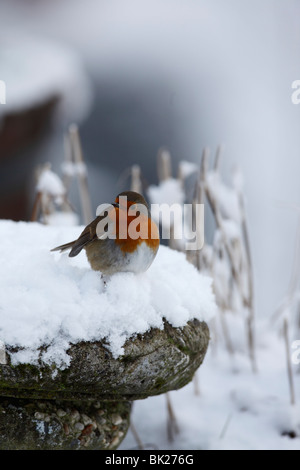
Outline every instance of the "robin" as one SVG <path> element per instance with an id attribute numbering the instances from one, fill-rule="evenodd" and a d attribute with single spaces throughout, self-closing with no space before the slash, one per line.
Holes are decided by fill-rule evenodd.
<path id="1" fill-rule="evenodd" d="M 106 209 L 101 212 L 83 231 L 77 240 L 64 244 L 53 249 L 50 251 L 64 251 L 70 249 L 69 257 L 77 256 L 84 247 L 88 260 L 93 270 L 100 271 L 104 274 L 109 275 L 119 272 L 144 272 L 149 268 L 157 253 L 160 241 L 158 227 L 151 218 L 148 205 L 143 197 L 139 193 L 131 191 L 126 191 L 119 194 L 116 198 L 114 203 L 110 205 L 106 205 Z"/>

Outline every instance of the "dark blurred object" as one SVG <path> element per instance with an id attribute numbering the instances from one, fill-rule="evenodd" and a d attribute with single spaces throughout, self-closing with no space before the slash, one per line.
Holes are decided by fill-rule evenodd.
<path id="1" fill-rule="evenodd" d="M 0 173 L 1 177 L 0 196 L 0 219 L 28 220 L 28 212 L 29 196 L 28 185 L 33 173 L 36 158 L 32 147 L 49 132 L 55 108 L 59 101 L 58 96 L 54 96 L 45 102 L 26 110 L 7 114 L 2 119 L 0 130 Z"/>
<path id="2" fill-rule="evenodd" d="M 1 81 L 5 83 L 6 94 L 4 103 L 0 105 L 0 219 L 6 218 L 16 220 L 28 220 L 31 213 L 32 198 L 35 192 L 35 183 L 34 174 L 37 166 L 48 161 L 52 163 L 57 157 L 60 163 L 62 159 L 63 136 L 66 125 L 73 121 L 80 123 L 84 120 L 90 111 L 91 95 L 90 82 L 76 53 L 65 46 L 53 42 L 40 37 L 21 35 L 8 36 L 3 33 L 0 54 L 0 61 Z"/>
<path id="3" fill-rule="evenodd" d="M 136 164 L 140 166 L 144 191 L 148 184 L 157 183 L 157 153 L 161 147 L 166 147 L 171 151 L 175 173 L 180 159 L 189 159 L 191 155 L 190 145 L 186 128 L 187 115 L 189 111 L 180 102 L 181 96 L 178 96 L 176 86 L 160 77 L 143 77 L 130 80 L 125 78 L 121 73 L 116 77 L 108 73 L 106 80 L 98 81 L 95 91 L 95 97 L 93 109 L 89 117 L 80 128 L 80 132 L 89 163 L 102 170 L 107 169 L 116 173 L 114 187 L 108 188 L 96 187 L 99 200 L 105 198 L 112 199 L 115 193 L 127 190 L 130 184 L 129 176 L 131 167 Z M 91 187 L 93 197 L 94 188 Z"/>

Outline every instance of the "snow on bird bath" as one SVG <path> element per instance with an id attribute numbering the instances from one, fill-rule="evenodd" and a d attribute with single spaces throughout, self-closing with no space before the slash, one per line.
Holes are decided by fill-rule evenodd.
<path id="1" fill-rule="evenodd" d="M 70 258 L 66 254 L 52 253 L 50 249 L 64 242 L 77 238 L 81 231 L 81 227 L 44 226 L 38 223 L 15 222 L 2 220 L 0 224 L 1 241 L 0 256 L 2 261 L 0 271 L 0 338 L 7 347 L 15 347 L 20 350 L 11 354 L 12 363 L 36 363 L 39 359 L 48 364 L 53 364 L 61 368 L 67 367 L 71 361 L 67 351 L 70 345 L 82 341 L 95 341 L 106 339 L 110 351 L 115 358 L 122 356 L 125 340 L 137 334 L 143 334 L 151 328 L 163 328 L 163 318 L 175 327 L 181 327 L 194 318 L 208 322 L 215 313 L 215 302 L 210 278 L 201 274 L 185 259 L 185 255 L 160 245 L 158 254 L 148 271 L 137 275 L 132 273 L 117 273 L 106 280 L 106 287 L 99 272 L 92 271 L 83 251 L 78 257 Z M 46 346 L 41 353 L 40 346 Z"/>

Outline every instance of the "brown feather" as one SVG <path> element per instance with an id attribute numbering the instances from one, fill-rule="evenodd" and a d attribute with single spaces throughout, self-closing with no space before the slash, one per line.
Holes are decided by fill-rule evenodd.
<path id="1" fill-rule="evenodd" d="M 92 242 L 96 240 L 102 245 L 101 236 L 101 232 L 99 235 L 99 227 L 97 232 L 97 225 L 103 218 L 107 216 L 107 211 L 104 211 L 101 215 L 97 216 L 91 223 L 87 225 L 80 235 L 77 240 L 64 244 L 53 249 L 50 251 L 63 251 L 71 248 L 69 255 L 69 257 L 76 257 L 81 251 L 84 248 Z M 130 191 L 126 191 L 117 195 L 116 201 L 118 204 L 120 196 L 126 196 L 129 203 L 132 202 L 143 204 L 149 212 L 148 206 L 144 198 L 138 193 Z M 142 242 L 141 238 L 137 240 L 119 240 L 117 236 L 116 244 L 120 244 L 122 252 L 133 252 L 137 245 Z M 150 237 L 142 237 L 147 239 L 146 242 L 152 249 L 157 250 L 159 243 L 159 235 L 158 230 L 154 231 L 154 236 L 151 238 L 151 229 L 149 231 Z M 150 229 L 154 223 L 149 219 L 146 225 Z M 117 217 L 117 234 L 118 232 L 118 219 Z M 113 223 L 114 232 L 115 230 L 115 224 Z M 106 232 L 103 229 L 103 234 Z"/>
<path id="2" fill-rule="evenodd" d="M 50 250 L 51 251 L 59 251 L 61 252 L 66 250 L 72 248 L 72 247 L 75 242 L 76 241 L 72 241 L 72 242 L 67 243 L 63 245 L 58 246 Z"/>
<path id="3" fill-rule="evenodd" d="M 98 238 L 97 236 L 96 229 L 97 225 L 104 216 L 103 215 L 97 217 L 88 225 L 85 228 L 78 238 L 77 240 L 73 241 L 54 248 L 50 251 L 64 251 L 71 248 L 69 255 L 70 257 L 74 257 L 78 255 L 85 246 L 93 240 Z"/>
<path id="4" fill-rule="evenodd" d="M 98 238 L 97 236 L 96 229 L 97 225 L 103 217 L 104 216 L 98 216 L 88 225 L 85 228 L 78 238 L 74 243 L 72 248 L 69 254 L 69 257 L 73 257 L 78 255 L 83 248 L 89 243 L 94 240 Z"/>

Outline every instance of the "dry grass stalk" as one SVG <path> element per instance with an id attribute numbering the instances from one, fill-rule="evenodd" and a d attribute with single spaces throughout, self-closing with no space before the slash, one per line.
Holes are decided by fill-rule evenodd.
<path id="1" fill-rule="evenodd" d="M 71 144 L 69 134 L 65 134 L 67 135 L 64 135 L 64 161 L 62 167 L 62 180 L 64 185 L 66 189 L 66 193 L 68 193 L 70 188 L 73 176 L 73 170 L 72 151 Z"/>
<path id="2" fill-rule="evenodd" d="M 220 168 L 221 160 L 224 150 L 224 146 L 223 145 L 219 145 L 217 148 L 214 164 L 214 170 L 217 172 L 219 172 Z"/>
<path id="3" fill-rule="evenodd" d="M 170 152 L 164 147 L 159 149 L 157 157 L 157 166 L 158 178 L 160 183 L 172 177 L 172 173 L 171 156 Z M 174 234 L 175 229 L 172 223 L 170 227 L 169 246 L 172 249 L 177 249 L 177 243 L 175 239 Z"/>
<path id="4" fill-rule="evenodd" d="M 179 428 L 174 411 L 171 402 L 170 397 L 168 392 L 164 395 L 166 396 L 167 406 L 168 417 L 167 420 L 167 428 L 168 438 L 171 443 L 174 439 L 174 435 L 180 433 Z"/>
<path id="5" fill-rule="evenodd" d="M 238 195 L 240 210 L 242 217 L 242 231 L 243 235 L 244 245 L 246 256 L 246 263 L 248 286 L 248 297 L 247 301 L 248 313 L 247 324 L 249 352 L 250 353 L 252 366 L 254 372 L 257 372 L 257 366 L 255 353 L 254 334 L 254 323 L 255 319 L 254 310 L 254 297 L 253 274 L 252 261 L 249 238 L 245 210 L 244 200 L 243 196 L 241 192 L 239 192 Z"/>
<path id="6" fill-rule="evenodd" d="M 80 138 L 78 129 L 77 125 L 73 124 L 69 127 L 69 136 L 72 154 L 73 160 L 76 166 L 76 171 L 78 178 L 79 190 L 81 202 L 83 219 L 84 224 L 88 224 L 93 218 L 92 209 L 88 187 L 86 167 L 84 161 Z"/>
<path id="7" fill-rule="evenodd" d="M 203 151 L 201 162 L 201 166 L 199 175 L 196 183 L 195 196 L 194 194 L 193 207 L 197 204 L 204 204 L 205 200 L 205 176 L 207 172 L 207 168 L 210 151 L 206 146 Z M 195 251 L 196 261 L 196 267 L 200 270 L 204 266 L 203 253 L 203 249 Z M 197 231 L 204 229 L 201 227 L 196 227 L 197 232 L 196 236 L 201 236 Z"/>
<path id="8" fill-rule="evenodd" d="M 200 396 L 201 392 L 200 394 L 199 380 L 197 372 L 194 375 L 193 379 L 194 389 L 194 394 L 198 396 Z"/>
<path id="9" fill-rule="evenodd" d="M 286 317 L 284 318 L 283 327 L 283 332 L 285 344 L 286 354 L 287 367 L 290 396 L 290 401 L 291 405 L 295 405 L 296 404 L 295 393 L 293 376 L 291 360 L 290 349 L 289 335 L 288 326 L 288 321 Z"/>
<path id="10" fill-rule="evenodd" d="M 273 315 L 271 319 L 272 323 L 277 321 L 287 310 L 291 311 L 296 303 L 296 317 L 295 322 L 296 328 L 300 329 L 300 320 L 299 287 L 300 261 L 300 220 L 298 223 L 297 237 L 296 235 L 295 253 L 293 259 L 293 264 L 291 277 L 287 294 L 280 306 L 276 310 Z"/>
<path id="11" fill-rule="evenodd" d="M 201 164 L 202 177 L 205 182 L 205 194 L 215 220 L 217 228 L 220 232 L 222 236 L 222 241 L 227 254 L 230 266 L 232 277 L 236 285 L 244 307 L 248 309 L 248 317 L 246 322 L 248 335 L 248 339 L 249 355 L 253 372 L 257 372 L 257 366 L 255 353 L 254 336 L 254 321 L 253 290 L 252 267 L 249 243 L 243 200 L 241 193 L 238 194 L 241 216 L 241 222 L 243 239 L 239 241 L 246 254 L 246 258 L 243 264 L 243 268 L 247 275 L 248 285 L 248 291 L 245 295 L 242 276 L 244 272 L 241 270 L 240 259 L 238 263 L 234 246 L 231 244 L 224 227 L 223 219 L 218 201 L 213 194 L 207 182 L 207 154 L 202 156 L 202 166 Z M 218 148 L 214 169 L 219 171 L 220 163 L 221 150 Z M 226 333 L 225 338 L 228 350 L 231 351 L 231 347 Z M 226 328 L 223 320 L 223 328 L 225 334 Z"/>
<path id="12" fill-rule="evenodd" d="M 54 198 L 52 198 L 51 194 L 40 189 L 39 190 L 38 185 L 36 189 L 36 194 L 31 215 L 30 222 L 38 221 L 41 215 L 45 224 L 47 217 L 52 211 L 54 203 Z M 46 163 L 41 165 L 36 168 L 35 175 L 36 181 L 38 182 L 44 171 L 51 170 L 51 163 Z"/>
<path id="13" fill-rule="evenodd" d="M 248 299 L 244 295 L 243 288 L 240 277 L 239 272 L 236 265 L 233 252 L 225 231 L 221 214 L 217 201 L 206 186 L 206 195 L 213 214 L 216 222 L 217 227 L 222 235 L 224 246 L 228 255 L 230 261 L 230 265 L 233 279 L 234 279 L 237 285 L 243 300 L 244 305 L 248 305 Z"/>
<path id="14" fill-rule="evenodd" d="M 224 425 L 219 437 L 219 439 L 224 439 L 225 436 L 228 429 L 230 423 L 232 419 L 232 413 L 230 413 L 227 418 Z"/>
<path id="15" fill-rule="evenodd" d="M 228 235 L 224 225 L 225 223 L 218 200 L 215 196 L 208 183 L 210 150 L 206 147 L 203 151 L 200 164 L 200 170 L 196 181 L 192 203 L 194 208 L 199 204 L 204 204 L 207 200 L 216 224 L 217 229 L 221 235 L 223 247 L 226 255 L 223 261 L 228 263 L 231 275 L 231 292 L 229 297 L 224 304 L 224 299 L 219 299 L 220 315 L 221 326 L 227 350 L 231 356 L 234 354 L 234 348 L 230 337 L 226 319 L 226 311 L 234 311 L 233 298 L 234 298 L 235 286 L 244 308 L 247 309 L 248 315 L 246 319 L 246 325 L 247 331 L 249 356 L 253 372 L 257 372 L 257 365 L 255 352 L 254 331 L 254 305 L 253 301 L 254 297 L 252 264 L 247 224 L 246 219 L 243 195 L 239 187 L 235 189 L 239 207 L 241 236 L 233 240 Z M 217 260 L 219 255 L 216 247 L 212 247 L 213 253 L 213 258 L 210 262 L 207 258 L 206 245 L 203 249 L 192 252 L 186 252 L 187 259 L 192 263 L 201 271 L 205 270 L 213 273 L 214 256 Z M 158 170 L 159 180 L 162 181 L 172 177 L 171 168 L 171 157 L 169 152 L 164 149 L 160 149 L 158 153 Z M 218 146 L 213 167 L 214 172 L 219 173 L 220 169 L 223 146 Z M 172 227 L 169 247 L 177 247 L 172 238 Z M 179 170 L 178 177 L 179 181 L 183 184 L 184 177 Z"/>
<path id="16" fill-rule="evenodd" d="M 207 169 L 208 158 L 210 152 L 208 148 L 205 148 L 203 151 L 201 161 L 200 171 L 198 172 L 198 176 L 196 180 L 193 197 L 192 203 L 193 213 L 193 220 L 196 220 L 196 216 L 195 216 L 197 204 L 204 204 L 205 200 L 205 176 Z M 190 262 L 196 266 L 198 270 L 201 270 L 205 264 L 203 257 L 203 251 L 201 248 L 200 250 L 186 251 L 186 256 L 189 262 Z M 202 227 L 196 227 L 196 236 L 202 237 L 199 231 L 203 229 Z"/>
<path id="17" fill-rule="evenodd" d="M 30 220 L 32 222 L 34 222 L 38 220 L 41 208 L 41 202 L 42 194 L 39 190 L 36 194 L 35 198 L 31 215 Z"/>
<path id="18" fill-rule="evenodd" d="M 158 177 L 160 182 L 165 180 L 169 178 L 171 178 L 172 174 L 171 161 L 171 155 L 169 151 L 165 148 L 163 147 L 159 149 L 157 157 L 157 161 Z"/>
<path id="19" fill-rule="evenodd" d="M 133 165 L 131 168 L 131 190 L 136 192 L 142 194 L 142 186 L 141 173 L 141 169 L 139 165 Z"/>
<path id="20" fill-rule="evenodd" d="M 32 210 L 30 220 L 32 222 L 40 220 L 45 224 L 49 223 L 47 218 L 56 212 L 58 207 L 61 212 L 67 213 L 68 212 L 74 212 L 74 209 L 71 204 L 67 198 L 65 187 L 63 182 L 61 182 L 61 186 L 57 194 L 54 193 L 50 186 L 40 188 L 39 186 L 40 178 L 42 178 L 44 172 L 52 172 L 50 163 L 46 163 L 40 166 L 36 170 L 36 178 L 37 184 L 36 189 L 36 193 Z"/>
<path id="21" fill-rule="evenodd" d="M 145 448 L 143 443 L 132 421 L 130 423 L 130 429 L 132 433 L 137 444 L 139 450 L 144 450 Z"/>
<path id="22" fill-rule="evenodd" d="M 225 345 L 228 352 L 230 356 L 233 356 L 234 354 L 234 349 L 230 336 L 227 324 L 226 317 L 226 312 L 225 310 L 221 308 L 220 311 L 220 318 L 222 330 L 225 342 Z"/>

